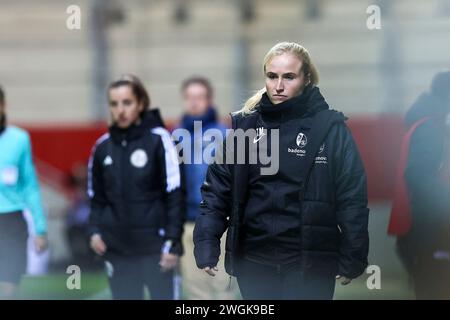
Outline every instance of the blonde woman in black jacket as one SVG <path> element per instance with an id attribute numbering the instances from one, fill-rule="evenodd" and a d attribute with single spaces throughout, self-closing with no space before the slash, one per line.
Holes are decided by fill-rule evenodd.
<path id="1" fill-rule="evenodd" d="M 220 252 L 219 239 L 228 228 L 225 261 L 227 272 L 236 276 L 244 299 L 332 299 L 337 276 L 344 285 L 363 273 L 368 263 L 368 216 L 366 175 L 356 145 L 341 113 L 331 110 L 317 87 L 318 74 L 306 49 L 298 44 L 284 42 L 276 45 L 269 51 L 264 60 L 265 87 L 248 100 L 243 109 L 232 116 L 233 129 L 256 129 L 256 136 L 248 145 L 263 143 L 264 139 L 270 140 L 274 129 L 278 129 L 279 169 L 272 175 L 261 175 L 262 163 L 240 165 L 214 163 L 210 165 L 202 191 L 201 213 L 197 219 L 194 234 L 196 265 L 212 276 L 217 270 L 217 263 Z M 276 154 L 271 144 L 267 144 L 268 154 Z M 246 148 L 235 150 L 225 147 L 225 152 L 240 152 Z"/>

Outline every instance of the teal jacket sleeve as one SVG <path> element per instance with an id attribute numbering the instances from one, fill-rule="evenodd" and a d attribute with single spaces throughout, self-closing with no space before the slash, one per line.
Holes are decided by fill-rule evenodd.
<path id="1" fill-rule="evenodd" d="M 47 227 L 46 218 L 43 210 L 38 182 L 32 158 L 32 152 L 30 139 L 28 134 L 27 134 L 23 143 L 23 150 L 21 158 L 19 171 L 21 188 L 26 207 L 29 209 L 33 217 L 34 227 L 36 235 L 44 235 L 47 231 Z"/>

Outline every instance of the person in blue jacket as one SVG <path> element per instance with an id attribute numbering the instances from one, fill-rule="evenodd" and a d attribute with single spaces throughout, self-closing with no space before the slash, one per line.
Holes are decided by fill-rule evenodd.
<path id="1" fill-rule="evenodd" d="M 186 189 L 187 211 L 187 221 L 185 228 L 183 243 L 186 249 L 181 263 L 183 280 L 183 285 L 186 297 L 193 300 L 215 299 L 226 300 L 235 299 L 238 295 L 238 291 L 235 286 L 231 289 L 227 291 L 229 280 L 224 270 L 223 270 L 213 279 L 204 274 L 198 273 L 193 252 L 193 236 L 194 222 L 199 213 L 199 205 L 201 201 L 200 189 L 204 181 L 208 167 L 207 159 L 203 159 L 203 154 L 205 146 L 204 142 L 200 134 L 195 134 L 195 124 L 204 133 L 209 129 L 216 129 L 221 131 L 223 137 L 225 137 L 226 127 L 220 123 L 218 117 L 215 107 L 212 85 L 208 79 L 200 76 L 196 76 L 186 79 L 181 86 L 181 93 L 184 104 L 184 111 L 179 128 L 187 130 L 190 134 L 191 139 L 189 144 L 191 148 L 191 155 L 189 163 L 184 163 L 184 173 Z M 202 161 L 193 161 L 196 159 L 202 159 Z M 196 148 L 196 144 L 203 144 Z M 195 154 L 197 152 L 201 154 Z"/>
<path id="2" fill-rule="evenodd" d="M 38 182 L 33 164 L 30 137 L 25 130 L 13 126 L 7 125 L 5 107 L 6 109 L 5 94 L 0 86 L 0 299 L 11 299 L 17 296 L 21 275 L 26 272 L 27 242 L 28 234 L 27 225 L 22 213 L 25 208 L 29 209 L 32 215 L 35 232 L 35 245 L 38 252 L 43 251 L 47 245 L 46 234 L 47 230 L 46 221 L 42 206 Z"/>

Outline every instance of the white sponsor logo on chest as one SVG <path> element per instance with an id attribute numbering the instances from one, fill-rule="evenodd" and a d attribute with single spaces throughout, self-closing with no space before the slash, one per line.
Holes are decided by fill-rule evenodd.
<path id="1" fill-rule="evenodd" d="M 287 151 L 296 155 L 296 156 L 303 157 L 306 155 L 306 150 L 303 148 L 307 145 L 308 141 L 306 134 L 305 134 L 301 132 L 297 135 L 296 139 L 296 143 L 297 147 L 296 148 L 292 148 L 288 147 Z M 327 156 L 323 156 L 321 155 L 325 149 L 325 143 L 323 143 L 320 147 L 318 151 L 318 155 L 320 155 L 315 158 L 315 163 L 318 164 L 327 164 Z"/>
<path id="2" fill-rule="evenodd" d="M 315 163 L 318 164 L 327 164 L 328 162 L 327 160 L 327 156 L 320 155 L 321 154 L 322 154 L 325 149 L 325 143 L 323 143 L 319 149 L 318 153 L 319 155 L 315 159 Z"/>
<path id="3" fill-rule="evenodd" d="M 306 150 L 304 150 L 304 148 L 307 144 L 308 140 L 306 134 L 299 132 L 296 138 L 296 145 L 299 147 L 295 148 L 289 148 L 288 146 L 288 153 L 292 153 L 296 155 L 301 157 L 305 156 L 306 152 Z"/>
<path id="4" fill-rule="evenodd" d="M 262 127 L 260 127 L 256 129 L 256 137 L 254 137 L 253 142 L 253 143 L 257 143 L 262 137 L 266 135 L 264 131 L 264 128 Z"/>

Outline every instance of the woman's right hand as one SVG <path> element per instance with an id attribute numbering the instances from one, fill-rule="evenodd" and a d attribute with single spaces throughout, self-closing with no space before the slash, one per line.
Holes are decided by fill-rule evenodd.
<path id="1" fill-rule="evenodd" d="M 107 248 L 106 244 L 105 244 L 100 235 L 101 234 L 94 234 L 93 236 L 92 234 L 90 241 L 90 245 L 93 251 L 97 254 L 101 256 L 106 252 Z"/>
<path id="2" fill-rule="evenodd" d="M 217 274 L 214 272 L 218 272 L 218 270 L 217 266 L 213 267 L 206 267 L 202 269 L 209 275 L 214 277 Z"/>

